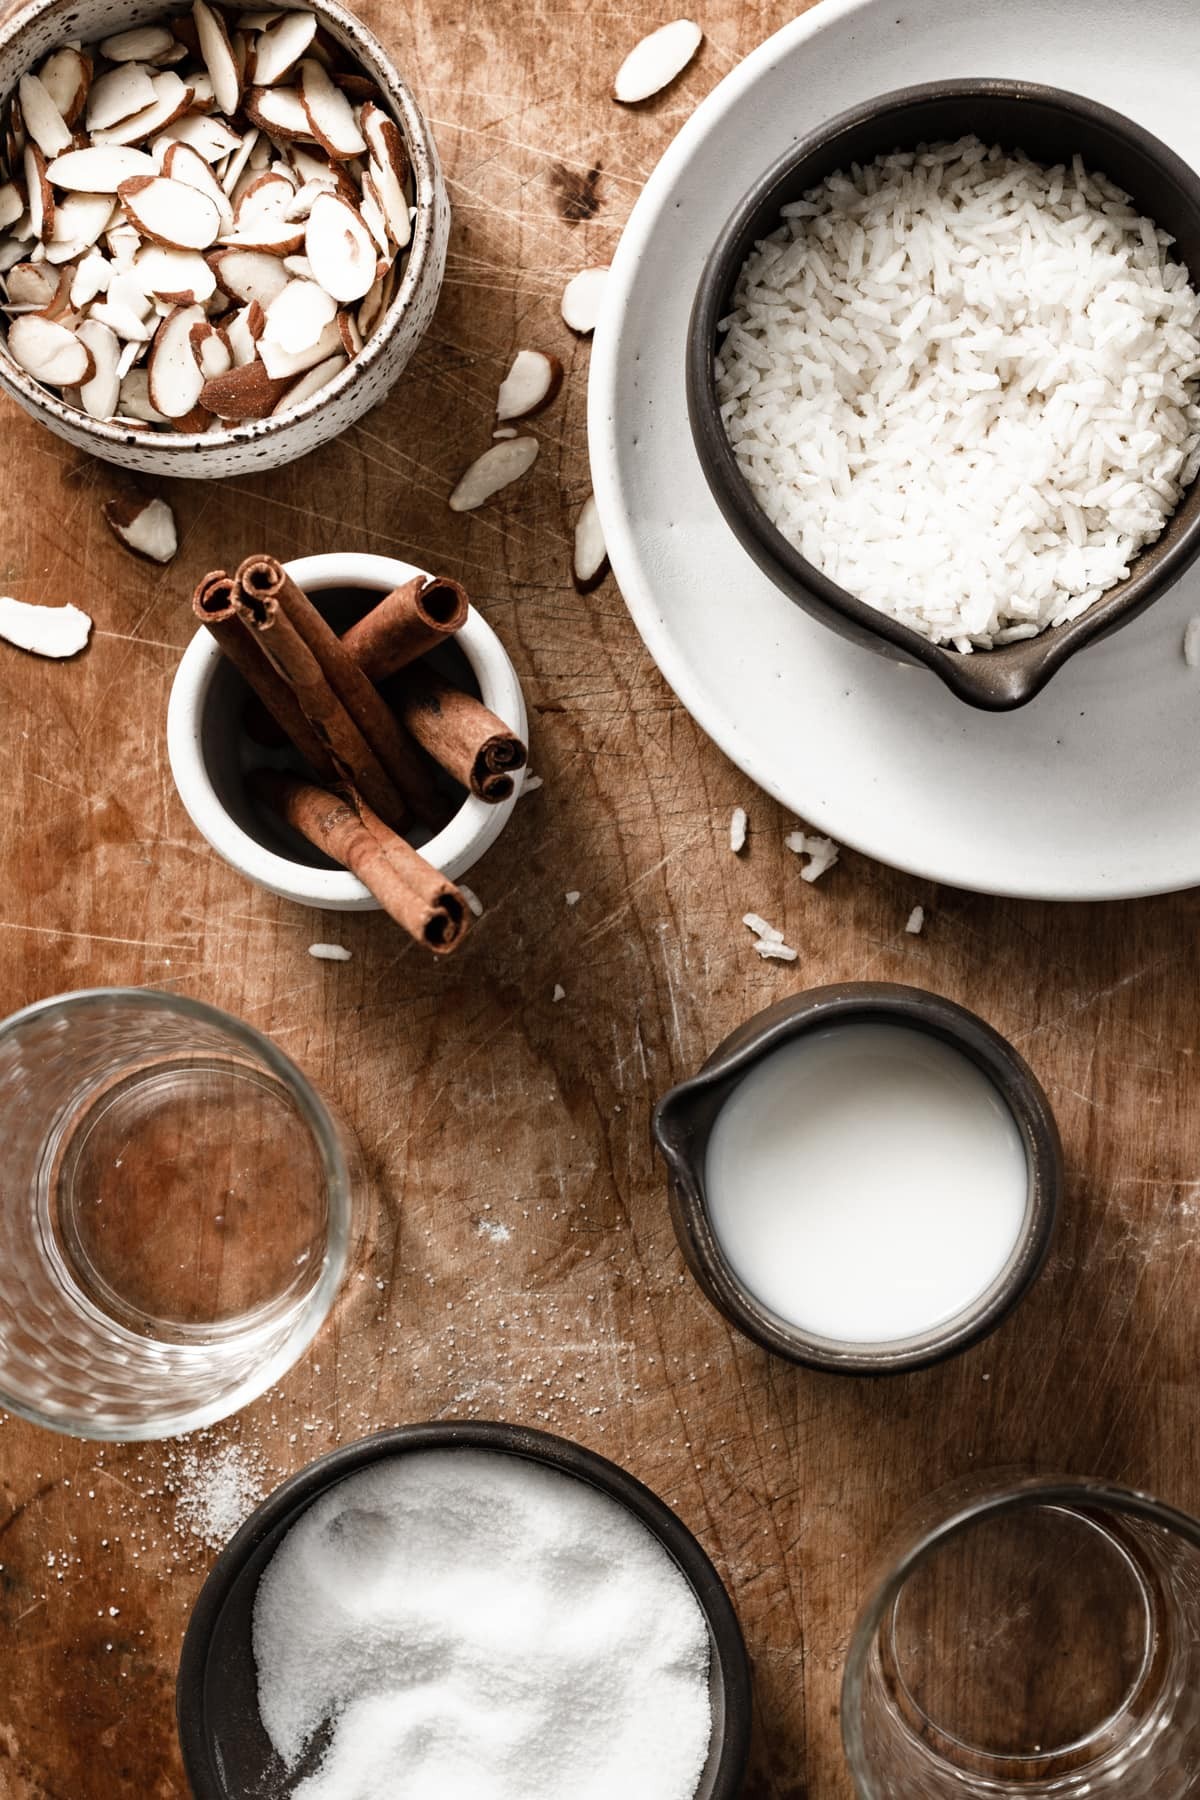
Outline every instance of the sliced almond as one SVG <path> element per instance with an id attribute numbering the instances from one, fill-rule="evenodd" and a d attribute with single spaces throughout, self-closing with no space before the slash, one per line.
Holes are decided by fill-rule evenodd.
<path id="1" fill-rule="evenodd" d="M 594 330 L 599 316 L 609 268 L 601 266 L 584 269 L 569 281 L 562 296 L 561 308 L 563 320 L 575 332 L 585 336 Z"/>
<path id="2" fill-rule="evenodd" d="M 187 113 L 165 127 L 160 136 L 170 141 L 179 141 L 190 144 L 210 165 L 237 150 L 242 140 L 229 126 L 219 119 L 198 113 Z"/>
<path id="3" fill-rule="evenodd" d="M 222 239 L 223 246 L 273 255 L 281 258 L 298 251 L 304 242 L 305 228 L 302 223 L 262 216 L 249 222 L 245 227 L 224 235 Z"/>
<path id="4" fill-rule="evenodd" d="M 246 93 L 242 108 L 250 121 L 278 140 L 312 139 L 313 132 L 299 92 L 293 88 L 277 88 L 253 87 Z"/>
<path id="5" fill-rule="evenodd" d="M 375 105 L 363 106 L 361 118 L 362 130 L 371 153 L 370 173 L 393 240 L 402 249 L 411 237 L 411 217 L 407 193 L 410 176 L 409 160 L 402 135 L 394 120 Z"/>
<path id="6" fill-rule="evenodd" d="M 256 127 L 252 127 L 244 134 L 221 177 L 221 186 L 226 195 L 232 193 L 260 138 L 260 130 Z"/>
<path id="7" fill-rule="evenodd" d="M 315 281 L 311 266 L 308 261 L 307 257 L 302 254 L 292 254 L 282 258 L 283 266 L 290 276 L 308 281 Z"/>
<path id="8" fill-rule="evenodd" d="M 73 45 L 66 45 L 52 53 L 43 64 L 39 72 L 39 77 L 51 99 L 68 126 L 74 127 L 83 115 L 90 89 L 93 67 L 91 56 Z"/>
<path id="9" fill-rule="evenodd" d="M 198 306 L 176 308 L 159 326 L 148 361 L 149 393 L 152 404 L 168 419 L 178 420 L 190 413 L 200 401 L 204 380 L 191 346 L 190 333 L 192 325 L 204 319 L 203 309 Z"/>
<path id="10" fill-rule="evenodd" d="M 332 381 L 348 364 L 348 356 L 340 350 L 302 376 L 286 393 L 273 409 L 274 414 L 285 412 L 304 403 Z"/>
<path id="11" fill-rule="evenodd" d="M 95 244 L 108 225 L 114 210 L 113 196 L 106 194 L 92 195 L 80 191 L 68 194 L 56 203 L 52 238 L 58 242 L 78 246 L 81 251 Z"/>
<path id="12" fill-rule="evenodd" d="M 6 230 L 19 220 L 24 210 L 24 202 L 21 194 L 14 182 L 9 181 L 0 186 L 0 230 Z"/>
<path id="13" fill-rule="evenodd" d="M 58 278 L 43 264 L 24 262 L 12 268 L 9 273 L 7 283 L 7 299 L 12 306 L 34 308 L 42 311 L 54 302 L 58 288 Z"/>
<path id="14" fill-rule="evenodd" d="M 46 160 L 37 145 L 31 140 L 26 143 L 23 155 L 24 172 L 33 236 L 44 240 L 51 237 L 54 229 L 55 199 L 48 177 Z"/>
<path id="15" fill-rule="evenodd" d="M 95 146 L 69 151 L 55 159 L 47 169 L 48 178 L 55 186 L 72 191 L 115 194 L 123 182 L 142 176 L 154 176 L 157 168 L 152 158 L 143 151 L 132 147 L 115 146 Z"/>
<path id="16" fill-rule="evenodd" d="M 309 49 L 316 32 L 317 20 L 312 13 L 292 12 L 278 15 L 277 20 L 259 33 L 254 48 L 254 80 L 259 86 L 268 87 L 274 85 L 290 72 Z"/>
<path id="17" fill-rule="evenodd" d="M 329 78 L 329 71 L 313 57 L 305 56 L 300 65 L 300 97 L 313 136 L 324 150 L 341 162 L 352 156 L 362 156 L 368 146 L 354 116 L 354 109 L 345 95 Z"/>
<path id="18" fill-rule="evenodd" d="M 173 51 L 177 40 L 170 29 L 163 25 L 143 25 L 106 38 L 99 43 L 99 51 L 109 62 L 148 62 Z"/>
<path id="19" fill-rule="evenodd" d="M 136 341 L 131 341 L 123 345 L 118 362 L 118 377 L 122 382 L 144 352 L 144 345 Z"/>
<path id="20" fill-rule="evenodd" d="M 89 379 L 80 384 L 79 396 L 82 408 L 93 418 L 103 421 L 110 420 L 118 410 L 120 390 L 119 361 L 121 350 L 120 341 L 110 327 L 95 319 L 84 319 L 77 328 L 77 336 L 91 354 L 94 369 Z"/>
<path id="21" fill-rule="evenodd" d="M 362 190 L 359 206 L 360 215 L 375 244 L 379 257 L 384 260 L 391 259 L 392 249 L 386 219 L 379 201 L 377 190 L 368 167 L 362 171 Z"/>
<path id="22" fill-rule="evenodd" d="M 356 314 L 356 321 L 364 342 L 376 328 L 390 304 L 394 293 L 396 277 L 396 266 L 394 262 L 382 275 L 378 275 Z"/>
<path id="23" fill-rule="evenodd" d="M 200 403 L 187 414 L 167 421 L 171 430 L 183 434 L 202 434 L 211 428 L 215 421 L 212 413 Z"/>
<path id="24" fill-rule="evenodd" d="M 308 181 L 295 190 L 285 206 L 283 216 L 289 221 L 303 221 L 307 219 L 318 195 L 323 192 L 337 192 L 336 183 L 331 175 Z M 20 197 L 17 196 L 18 213 L 20 209 Z"/>
<path id="25" fill-rule="evenodd" d="M 126 272 L 130 269 L 142 244 L 141 236 L 121 212 L 118 223 L 109 226 L 105 233 L 105 242 L 115 265 L 120 270 Z"/>
<path id="26" fill-rule="evenodd" d="M 278 223 L 285 223 L 288 203 L 296 196 L 293 184 L 286 176 L 268 171 L 254 176 L 238 197 L 234 210 L 234 230 L 241 234 L 258 219 L 271 219 Z"/>
<path id="27" fill-rule="evenodd" d="M 153 80 L 155 98 L 150 106 L 109 129 L 92 133 L 93 144 L 115 145 L 140 144 L 171 125 L 190 112 L 195 90 L 184 83 L 174 71 L 167 70 L 156 73 Z"/>
<path id="28" fill-rule="evenodd" d="M 28 254 L 27 244 L 19 239 L 11 237 L 0 242 L 0 274 L 5 274 L 14 266 L 22 261 Z"/>
<path id="29" fill-rule="evenodd" d="M 167 422 L 153 405 L 149 396 L 149 373 L 143 368 L 133 368 L 122 377 L 120 392 L 120 412 L 122 417 L 127 417 L 150 424 L 163 424 Z"/>
<path id="30" fill-rule="evenodd" d="M 193 324 L 190 333 L 191 348 L 205 380 L 226 373 L 233 365 L 232 349 L 226 333 L 207 319 Z"/>
<path id="31" fill-rule="evenodd" d="M 216 290 L 216 276 L 210 264 L 199 251 L 174 249 L 151 243 L 140 250 L 134 262 L 132 274 L 156 300 L 170 302 L 175 305 L 188 305 L 207 302 Z"/>
<path id="32" fill-rule="evenodd" d="M 233 221 L 233 212 L 227 196 L 211 167 L 193 147 L 181 141 L 173 140 L 165 144 L 161 167 L 162 172 L 168 179 L 180 181 L 206 195 L 218 209 L 222 229 L 231 228 Z"/>
<path id="33" fill-rule="evenodd" d="M 558 358 L 539 351 L 520 350 L 498 392 L 496 418 L 499 423 L 527 418 L 541 411 L 556 397 L 563 381 L 563 367 Z"/>
<path id="34" fill-rule="evenodd" d="M 270 340 L 265 332 L 258 344 L 258 355 L 269 376 L 275 379 L 293 378 L 304 373 L 342 349 L 341 336 L 335 318 L 331 318 L 315 342 L 300 350 L 288 351 Z"/>
<path id="35" fill-rule="evenodd" d="M 275 139 L 256 131 L 246 167 L 255 172 L 262 172 L 269 166 L 276 149 Z"/>
<path id="36" fill-rule="evenodd" d="M 334 299 L 344 304 L 363 298 L 374 284 L 377 272 L 377 260 L 371 236 L 357 211 L 338 196 L 321 193 L 314 203 L 305 229 L 304 249 L 318 282 Z"/>
<path id="37" fill-rule="evenodd" d="M 201 55 L 210 79 L 217 108 L 227 115 L 235 112 L 240 101 L 241 78 L 224 19 L 221 14 L 206 4 L 206 0 L 193 0 L 192 15 L 195 24 Z"/>
<path id="38" fill-rule="evenodd" d="M 684 17 L 664 25 L 641 40 L 628 54 L 614 79 L 613 99 L 624 104 L 636 104 L 655 95 L 677 78 L 693 59 L 703 39 L 703 33 L 699 26 Z"/>
<path id="39" fill-rule="evenodd" d="M 292 16 L 279 9 L 273 10 L 252 10 L 239 13 L 237 23 L 239 28 L 249 31 L 260 32 L 267 31 L 282 18 Z"/>
<path id="40" fill-rule="evenodd" d="M 106 292 L 112 272 L 112 265 L 99 249 L 92 249 L 82 257 L 74 273 L 70 293 L 70 303 L 73 308 L 80 309 L 85 307 L 101 293 Z"/>
<path id="41" fill-rule="evenodd" d="M 263 346 L 269 343 L 286 353 L 295 353 L 307 350 L 317 343 L 336 313 L 336 303 L 324 289 L 311 280 L 292 279 L 267 307 Z"/>
<path id="42" fill-rule="evenodd" d="M 118 194 L 130 220 L 142 235 L 162 245 L 177 249 L 205 249 L 214 243 L 220 231 L 220 216 L 215 202 L 198 189 L 163 176 L 140 177 L 121 183 Z"/>
<path id="43" fill-rule="evenodd" d="M 257 358 L 247 364 L 236 366 L 225 374 L 211 379 L 204 384 L 201 397 L 204 407 L 221 419 L 231 422 L 258 419 L 268 416 L 294 383 L 293 377 L 273 380 Z"/>
<path id="44" fill-rule="evenodd" d="M 107 325 L 124 341 L 142 344 L 148 343 L 154 335 L 154 327 L 151 321 L 142 317 L 134 310 L 122 302 L 106 299 L 93 302 L 88 310 L 88 316 Z"/>
<path id="45" fill-rule="evenodd" d="M 280 258 L 264 252 L 227 248 L 209 253 L 208 259 L 221 289 L 233 299 L 245 302 L 258 301 L 265 309 L 287 284 L 289 277 Z"/>
<path id="46" fill-rule="evenodd" d="M 573 579 L 579 592 L 588 592 L 602 580 L 607 564 L 607 553 L 598 511 L 594 496 L 589 494 L 581 510 L 575 526 L 573 549 Z"/>
<path id="47" fill-rule="evenodd" d="M 255 359 L 257 342 L 265 327 L 265 313 L 257 301 L 252 301 L 234 314 L 224 329 L 231 352 L 233 365 L 239 367 Z"/>
<path id="48" fill-rule="evenodd" d="M 21 77 L 18 88 L 23 119 L 28 138 L 37 145 L 45 158 L 50 159 L 62 153 L 73 141 L 71 132 L 43 83 L 36 75 L 28 74 Z"/>
<path id="49" fill-rule="evenodd" d="M 65 326 L 38 314 L 27 314 L 12 320 L 8 330 L 8 350 L 14 361 L 36 380 L 60 387 L 80 384 L 88 378 L 92 368 L 92 358 L 87 348 L 74 333 Z"/>
<path id="50" fill-rule="evenodd" d="M 178 546 L 177 530 L 173 513 L 167 502 L 158 497 L 147 499 L 141 496 L 109 500 L 103 507 L 104 517 L 116 537 L 130 551 L 147 560 L 161 564 L 167 563 L 175 556 Z"/>
<path id="51" fill-rule="evenodd" d="M 448 504 L 452 511 L 462 512 L 476 509 L 498 492 L 527 473 L 537 459 L 539 447 L 537 440 L 531 437 L 517 437 L 495 443 L 468 467 L 450 495 Z"/>
<path id="52" fill-rule="evenodd" d="M 190 110 L 195 112 L 210 113 L 215 110 L 216 104 L 212 81 L 206 71 L 197 73 L 193 70 L 188 72 L 187 78 L 189 86 L 193 89 L 193 98 Z"/>
<path id="53" fill-rule="evenodd" d="M 354 315 L 347 311 L 340 311 L 337 316 L 338 329 L 347 357 L 352 358 L 361 351 L 363 344 L 363 337 Z"/>
<path id="54" fill-rule="evenodd" d="M 151 71 L 145 65 L 129 63 L 119 65 L 95 79 L 88 95 L 86 121 L 89 131 L 106 129 L 143 111 L 154 103 L 155 91 Z"/>

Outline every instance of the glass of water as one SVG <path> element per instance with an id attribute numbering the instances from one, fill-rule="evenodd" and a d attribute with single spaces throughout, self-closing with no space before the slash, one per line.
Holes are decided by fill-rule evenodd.
<path id="1" fill-rule="evenodd" d="M 936 1498 L 891 1542 L 855 1628 L 843 1684 L 842 1725 L 846 1754 L 861 1800 L 1171 1800 L 1200 1794 L 1200 1522 L 1141 1494 L 1087 1479 L 1002 1476 Z"/>
<path id="2" fill-rule="evenodd" d="M 206 1004 L 162 992 L 116 989 L 78 992 L 43 1001 L 0 1023 L 0 1407 L 56 1430 L 99 1439 L 153 1439 L 201 1427 L 237 1410 L 272 1385 L 303 1353 L 329 1312 L 350 1252 L 358 1178 L 355 1140 L 292 1062 L 263 1034 Z"/>

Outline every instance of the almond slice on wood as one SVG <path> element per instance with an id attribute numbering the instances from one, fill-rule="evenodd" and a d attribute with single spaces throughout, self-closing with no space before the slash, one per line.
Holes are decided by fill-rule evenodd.
<path id="1" fill-rule="evenodd" d="M 152 403 L 168 420 L 179 420 L 190 414 L 200 401 L 204 380 L 191 347 L 190 334 L 192 325 L 204 320 L 203 308 L 197 306 L 176 308 L 159 326 L 148 361 L 149 395 Z"/>
<path id="2" fill-rule="evenodd" d="M 209 164 L 192 146 L 179 140 L 172 140 L 165 143 L 161 166 L 161 173 L 170 180 L 180 181 L 202 193 L 217 207 L 222 229 L 232 228 L 233 212 L 228 197 Z"/>
<path id="3" fill-rule="evenodd" d="M 126 145 L 140 143 L 167 128 L 190 112 L 195 90 L 170 69 L 155 74 L 153 78 L 154 98 L 150 106 L 112 127 L 92 133 L 93 145 Z"/>
<path id="4" fill-rule="evenodd" d="M 24 209 L 23 198 L 15 183 L 10 181 L 0 184 L 0 230 L 4 230 L 13 225 L 20 219 Z"/>
<path id="5" fill-rule="evenodd" d="M 336 303 L 324 289 L 311 280 L 292 279 L 266 309 L 266 319 L 262 349 L 269 343 L 285 353 L 303 352 L 319 342 L 327 326 L 335 318 Z"/>
<path id="6" fill-rule="evenodd" d="M 197 113 L 188 113 L 165 126 L 161 134 L 164 138 L 189 144 L 210 164 L 237 150 L 242 140 L 229 126 L 217 118 Z"/>
<path id="7" fill-rule="evenodd" d="M 233 365 L 233 354 L 227 335 L 209 320 L 193 324 L 190 333 L 191 348 L 205 380 L 226 373 Z"/>
<path id="8" fill-rule="evenodd" d="M 115 125 L 152 105 L 156 97 L 151 71 L 142 64 L 129 63 L 118 65 L 100 76 L 93 82 L 87 100 L 86 121 L 89 131 L 102 130 Z"/>
<path id="9" fill-rule="evenodd" d="M 306 225 L 304 240 L 305 253 L 321 286 L 336 300 L 344 304 L 363 298 L 376 280 L 377 257 L 371 236 L 357 211 L 338 196 L 321 193 L 314 203 Z"/>
<path id="10" fill-rule="evenodd" d="M 496 418 L 499 423 L 527 418 L 541 411 L 556 397 L 563 381 L 563 367 L 558 358 L 539 351 L 520 350 L 498 391 Z"/>
<path id="11" fill-rule="evenodd" d="M 302 404 L 327 385 L 347 366 L 349 360 L 345 352 L 339 351 L 304 374 L 285 394 L 273 409 L 274 414 L 282 413 Z"/>
<path id="12" fill-rule="evenodd" d="M 163 424 L 167 422 L 153 405 L 149 396 L 149 377 L 145 368 L 133 368 L 122 377 L 120 392 L 120 415 L 149 424 Z"/>
<path id="13" fill-rule="evenodd" d="M 170 506 L 162 498 L 123 497 L 107 501 L 103 508 L 105 520 L 119 541 L 133 553 L 147 560 L 161 564 L 171 561 L 177 552 L 178 544 L 176 522 Z"/>
<path id="14" fill-rule="evenodd" d="M 257 342 L 265 327 L 265 313 L 258 301 L 252 301 L 235 313 L 224 327 L 227 340 L 231 350 L 233 366 L 241 366 L 255 359 Z"/>
<path id="15" fill-rule="evenodd" d="M 7 299 L 13 306 L 32 307 L 41 310 L 50 306 L 55 299 L 59 284 L 58 279 L 45 265 L 22 262 L 13 267 L 9 273 L 7 283 Z"/>
<path id="16" fill-rule="evenodd" d="M 61 659 L 73 656 L 86 647 L 92 625 L 90 616 L 72 604 L 53 606 L 23 602 L 8 596 L 0 596 L 0 637 L 18 647 L 49 658 Z"/>
<path id="17" fill-rule="evenodd" d="M 277 139 L 312 139 L 313 132 L 299 92 L 293 88 L 269 88 L 256 86 L 248 91 L 243 102 L 243 110 L 251 122 Z"/>
<path id="18" fill-rule="evenodd" d="M 276 84 L 291 71 L 313 42 L 318 22 L 312 13 L 294 12 L 279 15 L 276 21 L 261 31 L 254 45 L 254 77 L 256 84 L 266 87 Z"/>
<path id="19" fill-rule="evenodd" d="M 332 158 L 344 160 L 363 154 L 367 148 L 349 100 L 334 84 L 324 66 L 314 58 L 301 59 L 299 88 L 302 105 L 308 120 L 311 133 Z"/>
<path id="20" fill-rule="evenodd" d="M 55 195 L 48 178 L 46 161 L 37 145 L 31 140 L 26 143 L 23 155 L 23 163 L 31 225 L 34 237 L 44 240 L 53 236 L 56 207 Z"/>
<path id="21" fill-rule="evenodd" d="M 693 59 L 703 39 L 703 31 L 690 20 L 682 18 L 666 24 L 642 39 L 625 58 L 614 80 L 613 99 L 624 104 L 637 104 L 659 92 L 677 78 Z"/>
<path id="22" fill-rule="evenodd" d="M 210 251 L 208 259 L 221 289 L 233 299 L 245 302 L 256 301 L 265 308 L 287 285 L 289 278 L 280 258 L 265 252 L 232 248 Z"/>
<path id="23" fill-rule="evenodd" d="M 95 195 L 74 191 L 56 202 L 52 238 L 57 242 L 78 246 L 80 251 L 95 244 L 107 227 L 114 211 L 113 196 L 105 194 Z"/>
<path id="24" fill-rule="evenodd" d="M 268 416 L 294 383 L 294 378 L 271 379 L 261 361 L 256 359 L 205 382 L 201 396 L 202 404 L 211 412 L 223 420 L 231 422 L 258 419 Z"/>
<path id="25" fill-rule="evenodd" d="M 257 346 L 258 355 L 268 375 L 274 379 L 293 378 L 304 373 L 341 350 L 341 335 L 335 319 L 330 319 L 315 342 L 301 350 L 289 352 L 270 340 L 265 332 Z"/>
<path id="26" fill-rule="evenodd" d="M 135 259 L 132 274 L 156 300 L 168 301 L 175 305 L 188 305 L 207 302 L 216 291 L 216 276 L 210 264 L 199 251 L 174 249 L 157 244 L 144 246 Z"/>
<path id="27" fill-rule="evenodd" d="M 537 459 L 539 448 L 537 440 L 531 437 L 518 437 L 495 443 L 470 465 L 459 480 L 449 498 L 450 510 L 462 512 L 476 509 L 498 492 L 527 473 Z"/>
<path id="28" fill-rule="evenodd" d="M 93 68 L 91 56 L 72 45 L 66 45 L 47 56 L 38 76 L 58 111 L 68 126 L 74 127 L 83 115 L 90 90 Z"/>
<path id="29" fill-rule="evenodd" d="M 155 175 L 126 181 L 119 186 L 118 194 L 130 220 L 142 235 L 168 248 L 201 250 L 213 245 L 220 231 L 220 216 L 215 202 L 198 189 L 163 176 Z"/>
<path id="30" fill-rule="evenodd" d="M 162 25 L 147 25 L 132 28 L 104 39 L 99 44 L 100 53 L 111 63 L 154 61 L 158 56 L 173 52 L 177 40 L 169 28 Z"/>
<path id="31" fill-rule="evenodd" d="M 607 553 L 598 511 L 594 495 L 589 494 L 576 521 L 573 546 L 573 577 L 577 590 L 583 593 L 591 591 L 603 578 L 607 565 Z"/>
<path id="32" fill-rule="evenodd" d="M 241 78 L 225 22 L 221 14 L 206 4 L 206 0 L 193 0 L 192 15 L 196 29 L 200 52 L 212 84 L 214 99 L 219 110 L 227 115 L 236 111 L 241 95 Z"/>
<path id="33" fill-rule="evenodd" d="M 28 137 L 36 144 L 45 158 L 50 159 L 60 154 L 72 144 L 72 133 L 42 82 L 36 75 L 28 74 L 21 77 L 18 87 L 22 116 Z"/>
<path id="34" fill-rule="evenodd" d="M 142 176 L 156 175 L 156 166 L 151 156 L 135 147 L 113 146 L 95 146 L 69 151 L 54 160 L 47 169 L 48 178 L 55 186 L 72 191 L 115 194 L 123 182 Z"/>
<path id="35" fill-rule="evenodd" d="M 38 314 L 27 314 L 13 320 L 8 329 L 8 347 L 10 355 L 24 371 L 39 381 L 61 387 L 78 385 L 88 379 L 92 368 L 91 353 L 75 334 L 65 326 Z"/>
<path id="36" fill-rule="evenodd" d="M 608 271 L 607 266 L 587 268 L 575 275 L 568 283 L 562 297 L 561 308 L 563 319 L 572 330 L 582 335 L 590 334 L 594 330 L 599 317 Z"/>
<path id="37" fill-rule="evenodd" d="M 118 408 L 120 389 L 119 362 L 122 346 L 116 335 L 108 326 L 94 319 L 84 319 L 77 328 L 77 336 L 91 354 L 94 369 L 90 378 L 80 384 L 79 394 L 82 407 L 92 418 L 103 421 L 111 420 Z"/>

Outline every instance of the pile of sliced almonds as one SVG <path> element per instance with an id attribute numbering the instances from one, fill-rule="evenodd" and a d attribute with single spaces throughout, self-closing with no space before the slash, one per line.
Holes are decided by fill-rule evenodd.
<path id="1" fill-rule="evenodd" d="M 22 369 L 90 417 L 140 429 L 189 431 L 286 412 L 323 388 L 357 354 L 390 305 L 412 230 L 411 170 L 401 131 L 378 90 L 307 11 L 232 12 L 195 0 L 190 12 L 119 33 L 94 45 L 65 44 L 23 78 L 8 106 L 3 138 L 7 179 L 0 188 L 0 259 L 10 355 Z"/>

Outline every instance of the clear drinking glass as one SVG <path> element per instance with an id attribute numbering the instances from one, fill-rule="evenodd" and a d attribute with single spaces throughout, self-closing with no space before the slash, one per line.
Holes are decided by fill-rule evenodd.
<path id="1" fill-rule="evenodd" d="M 350 1251 L 357 1157 L 353 1138 L 290 1060 L 263 1034 L 203 1003 L 162 992 L 113 989 L 78 992 L 43 1001 L 0 1023 L 0 1406 L 53 1429 L 91 1438 L 144 1440 L 194 1429 L 234 1412 L 266 1389 L 301 1356 L 329 1312 Z"/>
<path id="2" fill-rule="evenodd" d="M 861 1800 L 1004 1800 L 1178 1800 L 1200 1793 L 1200 1522 L 1141 1494 L 1085 1479 L 1006 1475 L 938 1496 L 892 1540 L 856 1624 L 843 1684 L 842 1725 L 846 1754 Z"/>

